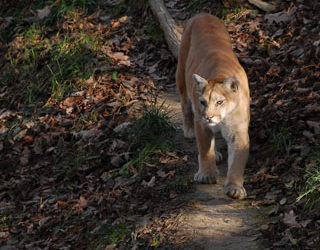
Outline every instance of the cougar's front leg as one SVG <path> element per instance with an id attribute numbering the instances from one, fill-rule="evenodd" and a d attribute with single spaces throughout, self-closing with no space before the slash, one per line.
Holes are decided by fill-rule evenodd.
<path id="1" fill-rule="evenodd" d="M 201 183 L 208 183 L 212 184 L 216 182 L 218 176 L 218 172 L 216 166 L 215 146 L 214 144 L 215 142 L 213 132 L 207 127 L 201 123 L 201 121 L 195 119 L 195 132 L 199 153 L 198 159 L 199 163 L 199 168 L 198 172 L 194 175 L 194 180 Z"/>
<path id="2" fill-rule="evenodd" d="M 228 170 L 227 177 L 223 189 L 226 194 L 231 197 L 237 199 L 242 199 L 247 196 L 245 188 L 243 187 L 244 177 L 244 172 L 248 157 L 249 153 L 249 139 L 248 132 L 246 131 L 244 132 L 239 132 L 233 135 L 232 138 L 228 137 L 226 139 L 228 143 Z"/>

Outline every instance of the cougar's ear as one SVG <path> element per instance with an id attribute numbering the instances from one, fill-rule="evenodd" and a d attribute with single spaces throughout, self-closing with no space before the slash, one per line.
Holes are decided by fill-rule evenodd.
<path id="1" fill-rule="evenodd" d="M 238 79 L 235 77 L 229 77 L 225 79 L 224 82 L 224 83 L 228 88 L 234 92 L 238 92 L 237 91 L 239 87 L 239 83 L 240 84 Z"/>
<path id="2" fill-rule="evenodd" d="M 196 84 L 197 87 L 199 91 L 202 91 L 204 87 L 208 84 L 207 80 L 196 74 L 193 74 L 192 76 L 193 80 Z"/>

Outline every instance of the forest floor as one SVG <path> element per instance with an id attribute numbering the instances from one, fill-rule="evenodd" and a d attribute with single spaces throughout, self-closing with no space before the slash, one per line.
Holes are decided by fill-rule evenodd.
<path id="1" fill-rule="evenodd" d="M 226 167 L 225 159 L 219 166 L 221 177 L 216 185 L 198 185 L 192 181 L 197 168 L 195 141 L 182 137 L 179 101 L 175 88 L 176 61 L 169 51 L 158 23 L 145 1 L 80 1 L 13 1 L 5 0 L 0 3 L 0 249 L 163 249 L 264 249 L 316 249 L 320 247 L 320 147 L 319 143 L 320 125 L 319 111 L 320 73 L 320 6 L 315 0 L 273 1 L 278 7 L 271 13 L 266 13 L 249 4 L 233 5 L 234 1 L 165 1 L 170 12 L 176 20 L 182 23 L 195 13 L 202 11 L 209 12 L 223 19 L 230 34 L 235 51 L 249 78 L 251 93 L 250 156 L 246 171 L 245 186 L 249 197 L 243 201 L 231 200 L 220 191 Z M 219 139 L 223 155 L 226 160 L 226 145 Z"/>

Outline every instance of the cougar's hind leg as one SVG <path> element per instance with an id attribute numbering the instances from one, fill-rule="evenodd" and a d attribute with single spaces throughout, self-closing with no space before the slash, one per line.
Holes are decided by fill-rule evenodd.
<path id="1" fill-rule="evenodd" d="M 181 105 L 183 117 L 183 126 L 184 136 L 188 138 L 193 138 L 194 136 L 194 120 L 192 106 L 191 100 L 188 97 L 185 79 L 185 71 L 181 61 L 179 61 L 178 64 L 176 74 L 176 82 L 181 98 Z"/>
<path id="2" fill-rule="evenodd" d="M 194 118 L 191 101 L 187 98 L 189 97 L 182 97 L 181 100 L 182 98 L 181 104 L 183 116 L 183 126 L 184 136 L 187 138 L 193 138 L 194 136 Z"/>

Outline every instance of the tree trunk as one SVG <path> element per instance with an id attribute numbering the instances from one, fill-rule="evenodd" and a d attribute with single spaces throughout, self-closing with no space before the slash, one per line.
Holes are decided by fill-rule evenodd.
<path id="1" fill-rule="evenodd" d="M 164 4 L 163 0 L 149 0 L 149 3 L 154 15 L 156 16 L 159 21 L 161 27 L 163 31 L 170 50 L 176 59 L 177 58 L 178 58 L 179 45 L 180 45 L 182 33 L 182 28 L 178 26 L 169 13 L 166 8 Z"/>
<path id="2" fill-rule="evenodd" d="M 248 0 L 250 3 L 263 10 L 267 12 L 273 11 L 276 7 L 273 5 L 268 3 L 261 0 Z"/>

